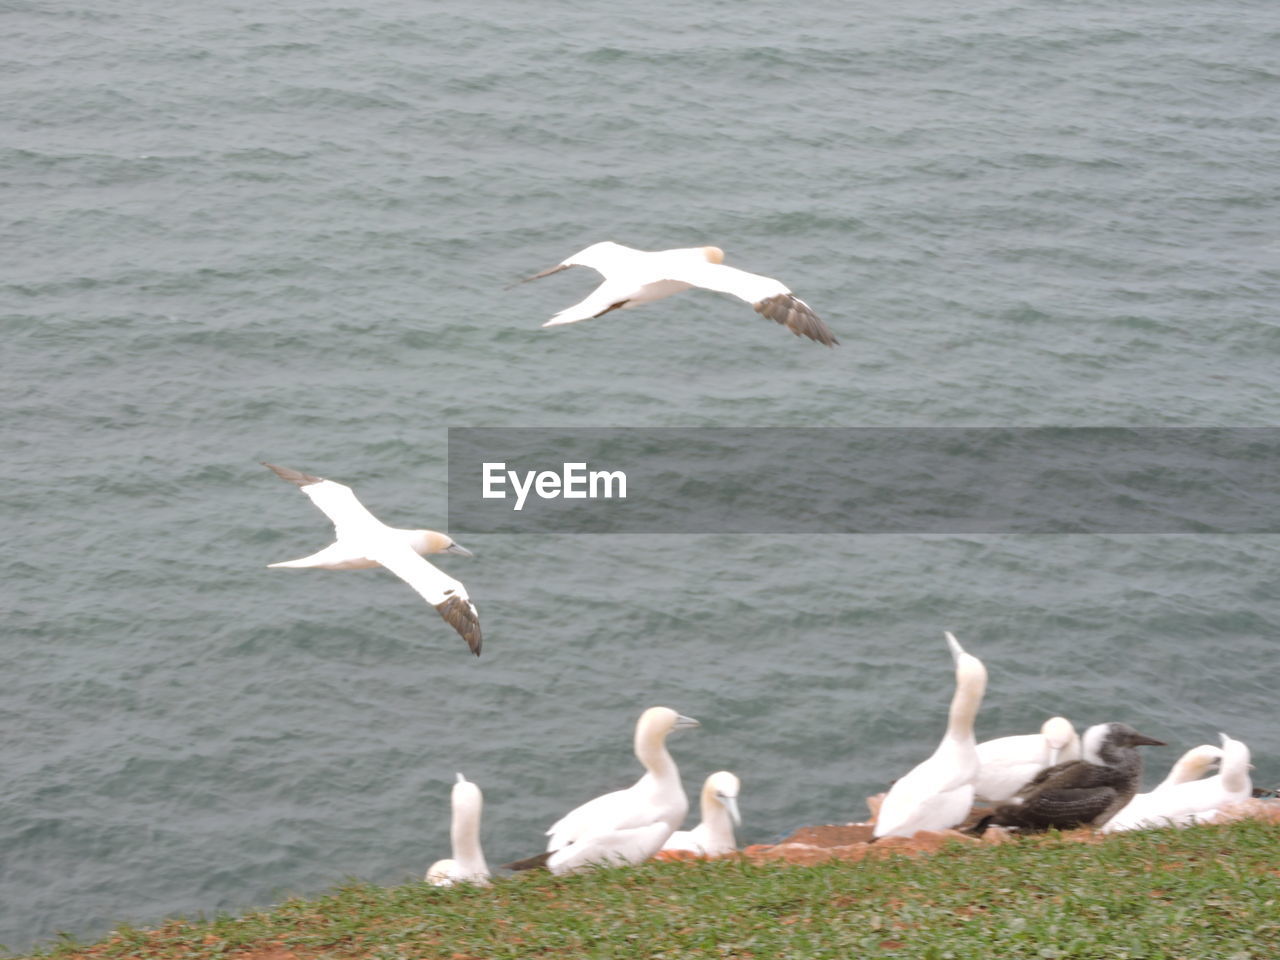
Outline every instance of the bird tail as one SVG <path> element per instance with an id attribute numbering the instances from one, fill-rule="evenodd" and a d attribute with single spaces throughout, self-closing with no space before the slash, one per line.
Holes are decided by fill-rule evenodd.
<path id="1" fill-rule="evenodd" d="M 545 867 L 547 862 L 552 855 L 553 851 L 548 851 L 526 858 L 501 865 L 506 869 L 516 871 L 520 871 L 540 868 Z"/>

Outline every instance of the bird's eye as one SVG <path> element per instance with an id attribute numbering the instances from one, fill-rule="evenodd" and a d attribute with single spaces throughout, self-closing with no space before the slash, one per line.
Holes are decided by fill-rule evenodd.
<path id="1" fill-rule="evenodd" d="M 455 590 L 451 589 L 448 589 L 444 591 L 444 595 L 448 596 L 453 594 Z"/>

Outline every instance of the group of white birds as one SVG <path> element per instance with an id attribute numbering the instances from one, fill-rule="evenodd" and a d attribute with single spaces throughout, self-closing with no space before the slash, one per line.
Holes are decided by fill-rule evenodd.
<path id="1" fill-rule="evenodd" d="M 976 800 L 997 805 L 978 827 L 991 823 L 1025 829 L 1091 824 L 1105 832 L 1213 820 L 1228 804 L 1251 797 L 1249 750 L 1223 733 L 1221 747 L 1201 745 L 1187 752 L 1154 791 L 1136 795 L 1142 772 L 1136 746 L 1160 743 L 1120 723 L 1097 724 L 1080 737 L 1066 718 L 1050 717 L 1039 732 L 976 743 L 973 726 L 988 683 L 985 666 L 947 632 L 957 680 L 945 734 L 933 754 L 893 783 L 878 809 L 873 830 L 874 839 L 955 828 L 968 819 Z M 645 710 L 636 726 L 633 750 L 646 772 L 633 786 L 595 798 L 571 811 L 549 828 L 546 852 L 512 867 L 544 865 L 557 875 L 600 864 L 637 864 L 664 850 L 682 850 L 715 857 L 736 850 L 734 827 L 740 824 L 738 777 L 725 770 L 708 775 L 701 795 L 702 823 L 692 831 L 679 831 L 689 806 L 666 741 L 672 731 L 699 724 L 665 706 Z M 605 279 L 588 297 L 554 315 L 544 326 L 569 324 L 651 302 L 694 287 L 732 294 L 798 335 L 832 347 L 839 342 L 811 308 L 778 281 L 724 265 L 720 248 L 704 247 L 648 252 L 604 241 L 592 245 L 529 280 L 581 265 L 596 269 Z M 383 566 L 409 584 L 460 634 L 477 657 L 482 649 L 479 615 L 463 584 L 427 562 L 423 556 L 445 553 L 472 555 L 443 532 L 393 528 L 376 519 L 344 484 L 266 463 L 280 477 L 298 486 L 335 525 L 335 543 L 309 556 L 268 566 L 288 568 L 359 569 Z M 432 864 L 425 879 L 434 884 L 487 883 L 490 875 L 479 841 L 482 796 L 479 787 L 459 774 L 452 793 L 452 858 Z M 1216 763 L 1219 773 L 1205 777 Z"/>
<path id="2" fill-rule="evenodd" d="M 1222 746 L 1201 745 L 1188 750 L 1152 792 L 1136 794 L 1142 773 L 1135 746 L 1160 743 L 1119 722 L 1096 724 L 1080 735 L 1064 717 L 1048 718 L 1037 733 L 977 742 L 973 726 L 987 686 L 986 667 L 949 633 L 945 636 L 954 661 L 956 685 L 943 738 L 934 753 L 892 784 L 876 815 L 872 837 L 912 837 L 918 832 L 954 829 L 969 819 L 976 801 L 994 804 L 996 822 L 1026 830 L 1089 825 L 1105 832 L 1212 822 L 1234 803 L 1252 797 L 1249 748 L 1222 733 Z M 673 731 L 699 724 L 667 707 L 652 707 L 641 715 L 635 729 L 634 752 L 646 772 L 632 787 L 599 796 L 570 811 L 549 828 L 545 853 L 508 865 L 516 870 L 544 865 L 558 875 L 601 864 L 634 865 L 667 850 L 689 851 L 706 857 L 736 852 L 734 826 L 740 825 L 738 776 L 723 770 L 707 776 L 701 795 L 702 824 L 690 831 L 679 831 L 689 806 L 666 741 Z M 452 858 L 431 865 L 425 879 L 432 884 L 488 883 L 490 873 L 479 844 L 481 790 L 459 774 L 452 795 Z M 1220 772 L 1205 777 L 1216 764 Z"/>
<path id="3" fill-rule="evenodd" d="M 544 327 L 564 325 L 652 302 L 694 287 L 730 294 L 752 304 L 756 311 L 795 332 L 831 347 L 839 342 L 809 306 L 779 281 L 724 265 L 724 251 L 712 246 L 646 252 L 605 240 L 588 247 L 551 268 L 526 279 L 533 280 L 576 266 L 588 266 L 601 273 L 605 280 L 585 299 L 563 310 L 544 323 Z M 462 636 L 475 656 L 480 654 L 482 640 L 478 613 L 463 584 L 423 559 L 426 555 L 449 553 L 472 556 L 447 535 L 436 531 L 393 528 L 377 520 L 346 485 L 279 466 L 265 464 L 283 479 L 296 484 L 335 525 L 335 542 L 325 549 L 297 560 L 268 564 L 275 568 L 365 569 L 381 565 L 408 583 Z"/>
<path id="4" fill-rule="evenodd" d="M 646 770 L 639 780 L 628 788 L 603 794 L 571 810 L 548 828 L 546 852 L 507 866 L 517 870 L 544 866 L 557 876 L 598 865 L 625 865 L 643 862 L 664 850 L 685 851 L 704 856 L 720 856 L 737 850 L 733 827 L 741 823 L 737 802 L 740 785 L 737 775 L 723 770 L 708 775 L 701 794 L 701 824 L 689 831 L 679 830 L 688 812 L 688 802 L 677 767 L 666 745 L 667 737 L 675 731 L 699 726 L 699 722 L 662 705 L 646 709 L 637 722 L 633 740 L 634 754 Z M 490 874 L 478 840 L 482 799 L 480 788 L 459 774 L 452 791 L 451 858 L 433 863 L 426 872 L 426 882 L 442 886 L 460 882 L 487 884 Z"/>

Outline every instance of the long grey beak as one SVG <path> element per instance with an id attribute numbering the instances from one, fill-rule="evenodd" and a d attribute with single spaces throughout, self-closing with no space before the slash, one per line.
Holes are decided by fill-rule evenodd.
<path id="1" fill-rule="evenodd" d="M 450 546 L 446 548 L 444 552 L 460 555 L 466 557 L 474 557 L 473 553 L 455 542 L 450 544 Z"/>
<path id="2" fill-rule="evenodd" d="M 695 719 L 678 714 L 675 720 L 674 729 L 681 729 L 699 727 L 700 723 Z"/>
<path id="3" fill-rule="evenodd" d="M 1162 746 L 1167 745 L 1166 742 L 1151 738 L 1139 733 L 1130 739 L 1133 746 L 1144 745 L 1151 745 Z"/>
<path id="4" fill-rule="evenodd" d="M 735 826 L 741 826 L 741 820 L 736 797 L 717 794 L 727 810 Z"/>

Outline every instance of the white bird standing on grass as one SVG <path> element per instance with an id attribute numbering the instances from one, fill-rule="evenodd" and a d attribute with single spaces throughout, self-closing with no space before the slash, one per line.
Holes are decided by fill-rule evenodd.
<path id="1" fill-rule="evenodd" d="M 737 848 L 733 828 L 741 823 L 737 800 L 740 788 L 739 777 L 728 771 L 719 771 L 708 776 L 704 783 L 700 799 L 701 823 L 691 831 L 675 831 L 663 846 L 661 850 L 688 851 L 708 856 L 719 856 L 735 852 Z"/>
<path id="2" fill-rule="evenodd" d="M 588 297 L 554 315 L 543 327 L 561 325 L 598 317 L 617 309 L 629 309 L 697 286 L 734 296 L 751 304 L 758 313 L 790 329 L 794 333 L 831 347 L 839 343 L 833 333 L 805 302 L 794 296 L 787 287 L 777 280 L 723 265 L 724 251 L 713 246 L 645 252 L 606 240 L 590 246 L 549 269 L 525 279 L 534 280 L 576 266 L 587 266 L 601 273 L 605 279 Z"/>
<path id="3" fill-rule="evenodd" d="M 459 773 L 451 793 L 451 845 L 452 859 L 438 860 L 430 866 L 424 878 L 426 882 L 436 886 L 450 886 L 457 882 L 488 886 L 490 873 L 481 848 L 479 834 L 483 798 L 479 787 Z"/>
<path id="4" fill-rule="evenodd" d="M 342 484 L 271 464 L 263 463 L 281 478 L 297 485 L 334 524 L 336 541 L 317 553 L 296 560 L 269 564 L 270 568 L 318 568 L 339 570 L 362 569 L 383 566 L 401 578 L 433 606 L 462 637 L 477 657 L 481 650 L 481 634 L 477 611 L 463 584 L 422 559 L 422 555 L 448 552 L 470 557 L 471 553 L 457 544 L 447 535 L 436 531 L 393 528 L 382 523 L 359 502 L 350 488 Z"/>
<path id="5" fill-rule="evenodd" d="M 873 832 L 874 839 L 889 836 L 911 837 L 919 830 L 944 830 L 960 824 L 968 815 L 972 806 L 979 763 L 974 732 L 974 721 L 985 691 L 987 672 L 981 660 L 965 652 L 954 636 L 948 631 L 946 636 L 955 664 L 956 689 L 951 702 L 946 733 L 932 756 L 915 767 L 893 784 L 881 804 Z"/>
<path id="6" fill-rule="evenodd" d="M 1080 738 L 1068 719 L 1058 716 L 1046 720 L 1038 734 L 1017 735 L 988 740 L 977 745 L 980 768 L 975 784 L 975 799 L 1000 803 L 1007 800 L 1042 770 L 1061 762 L 1073 761 L 1080 758 Z"/>
<path id="7" fill-rule="evenodd" d="M 557 875 L 600 864 L 624 865 L 637 864 L 654 856 L 687 815 L 688 805 L 677 767 L 666 747 L 666 736 L 678 729 L 700 726 L 698 722 L 662 706 L 648 708 L 637 721 L 633 742 L 635 754 L 647 771 L 633 786 L 600 796 L 570 811 L 548 829 L 547 853 L 506 865 L 515 870 L 545 865 Z"/>

